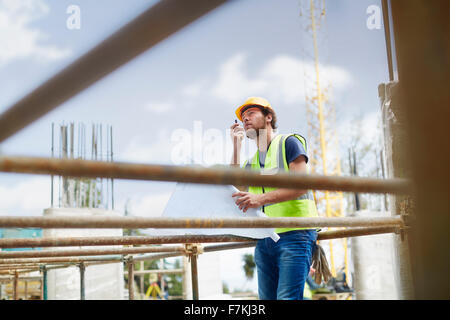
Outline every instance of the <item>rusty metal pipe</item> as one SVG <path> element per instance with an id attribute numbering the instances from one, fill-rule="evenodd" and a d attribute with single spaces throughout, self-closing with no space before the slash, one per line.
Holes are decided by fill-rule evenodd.
<path id="1" fill-rule="evenodd" d="M 249 240 L 249 238 L 237 236 L 221 235 L 176 235 L 172 236 L 138 236 L 84 237 L 67 237 L 55 238 L 6 238 L 0 239 L 0 248 L 26 248 L 49 247 L 82 246 L 94 246 L 117 245 L 133 245 L 156 244 L 190 243 L 226 242 L 244 242 Z"/>
<path id="2" fill-rule="evenodd" d="M 319 217 L 307 218 L 303 217 L 287 218 L 289 217 L 273 218 L 252 218 L 248 217 L 236 218 L 216 218 L 212 219 L 200 218 L 157 218 L 135 217 L 60 217 L 52 216 L 36 217 L 32 216 L 20 217 L 3 217 L 0 217 L 0 227 L 7 228 L 128 228 L 132 229 L 145 228 L 192 228 L 196 229 L 213 228 L 264 228 L 287 227 L 312 228 L 317 227 L 358 227 L 381 226 L 394 226 L 403 227 L 403 221 L 401 217 L 335 217 L 331 218 Z"/>
<path id="3" fill-rule="evenodd" d="M 34 268 L 38 268 L 41 266 L 38 264 L 34 264 L 22 263 L 20 264 L 0 265 L 0 271 L 10 270 L 17 269 L 22 269 L 27 268 L 29 269 Z"/>
<path id="4" fill-rule="evenodd" d="M 134 275 L 139 276 L 145 275 L 148 274 L 180 274 L 184 272 L 184 270 L 182 269 L 159 269 L 157 270 L 142 270 L 134 271 Z M 128 275 L 128 271 L 125 271 L 124 274 Z"/>
<path id="5" fill-rule="evenodd" d="M 131 258 L 127 261 L 128 271 L 128 284 L 129 296 L 129 300 L 134 300 L 134 262 L 132 258 Z"/>
<path id="6" fill-rule="evenodd" d="M 92 249 L 83 249 L 61 250 L 26 251 L 0 252 L 0 259 L 25 258 L 59 257 L 74 256 L 95 256 L 102 255 L 121 254 L 125 255 L 132 254 L 144 253 L 157 252 L 184 252 L 185 250 L 183 246 L 162 246 L 160 247 L 147 247 L 125 248 L 114 248 Z"/>
<path id="7" fill-rule="evenodd" d="M 244 248 L 255 246 L 257 242 L 258 241 L 254 240 L 246 243 L 234 243 L 228 244 L 214 245 L 206 246 L 203 248 L 203 252 L 213 252 L 226 250 Z"/>
<path id="8" fill-rule="evenodd" d="M 37 270 L 35 269 L 13 269 L 15 270 L 10 270 L 0 271 L 0 275 L 9 275 L 13 272 L 12 271 L 16 272 L 20 274 L 21 273 L 29 273 Z"/>
<path id="9" fill-rule="evenodd" d="M 199 300 L 199 293 L 198 276 L 197 257 L 197 256 L 198 255 L 194 254 L 190 256 L 191 268 L 192 289 L 193 300 Z"/>
<path id="10" fill-rule="evenodd" d="M 25 263 L 50 264 L 57 264 L 55 263 L 62 264 L 77 264 L 83 262 L 102 262 L 106 261 L 111 262 L 113 261 L 118 262 L 124 261 L 122 256 L 105 256 L 97 257 L 66 257 L 44 258 L 24 258 L 4 259 L 0 260 L 0 265 L 16 264 Z"/>
<path id="11" fill-rule="evenodd" d="M 120 257 L 88 257 L 80 258 L 67 257 L 63 258 L 30 258 L 16 259 L 0 260 L 0 268 L 2 265 L 23 264 L 24 267 L 31 263 L 37 264 L 42 263 L 50 264 L 55 263 L 59 264 L 64 263 L 71 264 L 83 262 L 91 264 L 98 263 L 116 263 L 124 260 Z M 345 229 L 319 232 L 318 236 L 318 240 L 325 240 L 348 237 L 371 235 L 396 232 L 398 227 L 390 226 L 386 227 L 356 228 L 350 229 Z M 242 248 L 254 246 L 256 244 L 256 240 L 247 240 L 246 242 L 221 245 L 209 246 L 204 247 L 203 252 L 209 252 L 223 250 Z M 182 253 L 173 252 L 175 253 L 153 254 L 133 257 L 135 262 L 149 260 L 155 260 L 170 257 L 180 256 Z M 20 265 L 14 265 L 11 267 L 20 267 Z"/>
<path id="12" fill-rule="evenodd" d="M 16 272 L 14 273 L 13 284 L 13 300 L 18 300 L 18 273 Z"/>
<path id="13" fill-rule="evenodd" d="M 86 267 L 84 263 L 83 262 L 79 264 L 80 280 L 80 300 L 85 300 L 85 275 Z"/>
<path id="14" fill-rule="evenodd" d="M 398 232 L 401 228 L 390 226 L 385 227 L 377 227 L 357 228 L 343 229 L 335 230 L 331 230 L 318 233 L 318 240 L 328 240 L 340 238 L 354 237 L 361 236 L 365 236 L 381 234 L 390 233 L 394 233 Z"/>
<path id="15" fill-rule="evenodd" d="M 165 0 L 155 4 L 74 62 L 24 97 L 0 115 L 0 143 L 6 139 L 60 105 L 140 54 L 220 5 L 226 0 Z"/>
<path id="16" fill-rule="evenodd" d="M 175 257 L 181 256 L 183 254 L 177 253 L 162 253 L 158 254 L 148 254 L 140 256 L 134 256 L 134 260 L 135 262 L 142 261 L 147 261 L 158 260 L 166 258 Z"/>
<path id="17" fill-rule="evenodd" d="M 0 239 L 0 248 L 18 248 L 51 247 L 78 246 L 96 246 L 119 245 L 165 244 L 174 243 L 195 243 L 228 242 L 248 242 L 254 240 L 246 237 L 223 235 L 175 235 L 173 236 L 145 236 L 101 237 L 83 237 L 61 238 L 18 238 Z M 389 227 L 367 227 L 351 228 L 329 231 L 323 231 L 318 234 L 318 240 L 324 240 L 336 238 L 360 236 L 384 233 L 389 233 L 396 232 L 398 227 Z"/>
<path id="18" fill-rule="evenodd" d="M 40 281 L 42 278 L 42 276 L 20 276 L 17 278 L 21 281 Z M 0 281 L 8 281 L 12 280 L 13 277 L 9 276 L 5 276 L 7 277 L 0 277 Z"/>
<path id="19" fill-rule="evenodd" d="M 233 185 L 250 185 L 297 189 L 307 189 L 370 193 L 380 193 L 407 194 L 411 192 L 411 185 L 407 179 L 379 179 L 356 177 L 327 176 L 293 173 L 280 173 L 273 175 L 262 175 L 257 172 L 252 172 L 244 169 L 230 168 L 219 169 L 215 168 L 199 168 L 184 166 L 156 165 L 113 162 L 106 162 L 86 160 L 61 159 L 30 157 L 11 157 L 1 156 L 0 161 L 0 172 L 6 172 L 57 175 L 70 177 L 103 178 L 163 181 L 175 181 L 189 183 Z"/>

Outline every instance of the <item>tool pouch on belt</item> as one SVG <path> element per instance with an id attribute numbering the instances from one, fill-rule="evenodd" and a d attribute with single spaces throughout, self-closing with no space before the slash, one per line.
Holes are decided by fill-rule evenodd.
<path id="1" fill-rule="evenodd" d="M 322 283 L 322 281 L 326 283 L 331 279 L 332 275 L 330 271 L 326 255 L 322 247 L 318 244 L 316 244 L 316 247 L 313 255 L 312 262 L 312 266 L 315 270 L 315 281 L 318 285 Z"/>

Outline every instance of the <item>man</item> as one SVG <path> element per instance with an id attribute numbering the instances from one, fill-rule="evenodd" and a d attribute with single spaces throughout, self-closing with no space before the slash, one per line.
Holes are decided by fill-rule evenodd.
<path id="1" fill-rule="evenodd" d="M 266 99 L 258 97 L 249 97 L 236 111 L 236 115 L 243 124 L 243 129 L 237 122 L 231 126 L 231 137 L 235 145 L 232 166 L 238 166 L 240 162 L 240 151 L 244 134 L 250 139 L 254 140 L 258 148 L 254 156 L 243 164 L 246 169 L 262 171 L 266 174 L 272 174 L 278 172 L 291 172 L 306 173 L 306 166 L 308 159 L 306 152 L 306 143 L 303 137 L 297 134 L 283 135 L 275 134 L 276 124 L 276 115 L 271 105 Z M 257 268 L 259 298 L 263 300 L 287 299 L 298 300 L 303 299 L 304 286 L 310 267 L 317 237 L 316 229 L 288 228 L 278 228 L 274 230 L 279 234 L 280 239 L 276 242 L 269 238 L 258 240 L 255 250 L 255 261 Z M 296 190 L 288 189 L 250 186 L 247 192 L 242 191 L 234 193 L 235 202 L 244 213 L 249 208 L 261 208 L 268 217 L 314 217 L 318 215 L 312 193 L 308 190 Z"/>

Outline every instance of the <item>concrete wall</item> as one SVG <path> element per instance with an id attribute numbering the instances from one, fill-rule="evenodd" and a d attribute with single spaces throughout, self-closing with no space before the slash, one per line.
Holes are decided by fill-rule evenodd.
<path id="1" fill-rule="evenodd" d="M 382 234 L 380 235 L 375 235 L 356 237 L 351 238 L 352 250 L 351 249 L 354 273 L 353 283 L 357 300 L 389 300 L 398 299 L 397 289 L 395 279 L 394 238 L 394 234 Z M 373 211 L 358 211 L 354 216 L 361 217 L 366 217 L 387 216 L 389 213 Z"/>
<path id="2" fill-rule="evenodd" d="M 85 273 L 85 300 L 110 300 L 123 299 L 124 295 L 124 284 L 123 267 L 122 263 L 116 263 L 112 264 L 87 266 Z M 76 300 L 80 299 L 80 273 L 78 267 L 70 267 L 62 269 L 48 270 L 48 300 Z M 43 238 L 50 237 L 82 237 L 105 236 L 122 236 L 122 229 L 45 229 L 43 232 Z M 122 214 L 118 212 L 99 209 L 77 208 L 50 208 L 44 210 L 44 216 L 117 216 Z M 51 248 L 52 250 L 65 249 L 112 248 L 115 246 L 86 246 L 84 247 L 57 247 Z"/>
<path id="3" fill-rule="evenodd" d="M 220 256 L 219 252 L 209 252 L 198 255 L 197 263 L 198 277 L 198 282 L 199 300 L 220 300 L 225 298 L 223 297 L 229 297 L 229 295 L 224 295 L 223 292 L 220 268 Z M 187 263 L 187 258 L 184 258 L 184 263 L 185 273 L 183 278 L 184 284 L 185 300 L 192 300 L 193 297 L 192 292 L 192 283 L 190 263 Z"/>
<path id="4" fill-rule="evenodd" d="M 210 253 L 205 253 L 198 256 L 198 267 L 199 275 L 198 273 L 199 289 L 199 299 L 220 299 L 223 291 L 222 284 L 220 268 L 220 252 L 208 252 Z"/>

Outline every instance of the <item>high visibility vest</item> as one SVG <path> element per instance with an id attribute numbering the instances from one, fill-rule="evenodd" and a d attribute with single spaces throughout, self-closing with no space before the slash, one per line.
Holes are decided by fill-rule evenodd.
<path id="1" fill-rule="evenodd" d="M 299 139 L 306 151 L 306 142 L 304 138 L 297 134 L 291 134 L 287 135 L 278 135 L 271 141 L 264 163 L 264 168 L 261 168 L 259 160 L 259 149 L 255 154 L 251 160 L 244 163 L 244 168 L 246 169 L 259 171 L 263 174 L 273 174 L 279 172 L 289 172 L 289 167 L 286 158 L 285 142 L 288 137 L 293 135 Z M 272 204 L 264 205 L 262 209 L 268 217 L 317 217 L 318 215 L 317 210 L 312 192 L 309 190 L 304 194 L 296 199 Z M 249 192 L 256 194 L 266 193 L 278 189 L 271 187 L 265 187 L 249 186 Z M 279 233 L 295 230 L 306 229 L 312 229 L 310 228 L 276 228 L 274 232 Z"/>
<path id="2" fill-rule="evenodd" d="M 304 290 L 303 294 L 303 298 L 306 299 L 312 300 L 313 295 L 311 290 L 307 282 L 305 282 Z"/>

